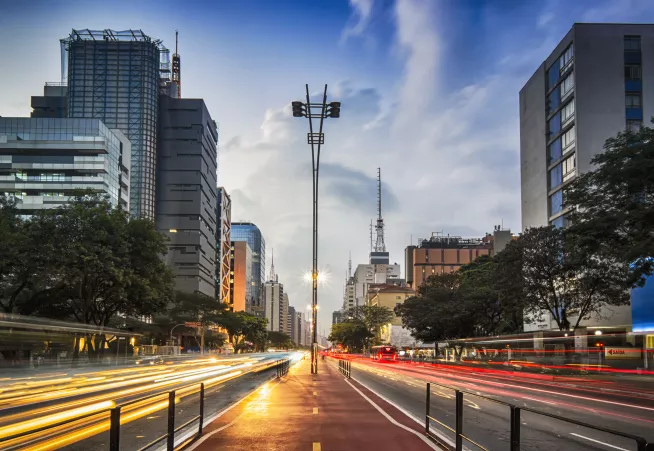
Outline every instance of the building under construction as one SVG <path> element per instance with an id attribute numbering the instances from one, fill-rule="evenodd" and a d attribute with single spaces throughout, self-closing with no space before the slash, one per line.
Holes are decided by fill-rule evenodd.
<path id="1" fill-rule="evenodd" d="M 62 81 L 68 83 L 68 116 L 72 118 L 92 118 L 101 119 L 109 129 L 117 128 L 126 134 L 132 145 L 131 164 L 130 211 L 133 216 L 154 219 L 155 201 L 155 176 L 159 95 L 171 88 L 171 73 L 169 53 L 160 40 L 151 38 L 140 30 L 72 30 L 68 37 L 61 40 L 62 52 Z"/>

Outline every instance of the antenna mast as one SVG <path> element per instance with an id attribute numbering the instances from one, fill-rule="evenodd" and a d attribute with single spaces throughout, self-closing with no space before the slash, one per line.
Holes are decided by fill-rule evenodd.
<path id="1" fill-rule="evenodd" d="M 375 252 L 386 252 L 386 249 L 384 239 L 384 225 L 382 217 L 381 208 L 382 202 L 381 179 L 381 175 L 380 168 L 378 168 L 378 217 L 376 227 L 376 237 Z"/>
<path id="2" fill-rule="evenodd" d="M 277 276 L 275 272 L 274 263 L 274 248 L 272 248 L 272 256 L 271 261 L 270 276 L 269 274 L 270 281 L 277 282 Z"/>
<path id="3" fill-rule="evenodd" d="M 180 56 L 178 52 L 178 32 L 176 29 L 176 39 L 175 52 L 172 58 L 172 82 L 177 85 L 177 98 L 181 98 L 181 63 Z"/>
<path id="4" fill-rule="evenodd" d="M 351 252 L 350 250 L 349 255 L 348 267 L 347 280 L 349 280 L 352 276 L 352 263 L 351 256 Z"/>

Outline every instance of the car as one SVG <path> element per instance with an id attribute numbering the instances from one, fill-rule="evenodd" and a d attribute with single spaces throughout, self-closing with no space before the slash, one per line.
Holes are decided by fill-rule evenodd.
<path id="1" fill-rule="evenodd" d="M 161 356 L 147 356 L 135 361 L 136 365 L 154 365 L 163 364 L 165 359 Z"/>

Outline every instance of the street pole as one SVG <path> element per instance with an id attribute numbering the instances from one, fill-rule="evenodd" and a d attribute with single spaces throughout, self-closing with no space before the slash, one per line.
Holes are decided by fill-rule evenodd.
<path id="1" fill-rule="evenodd" d="M 311 373 L 316 375 L 318 371 L 317 338 L 317 316 L 318 294 L 318 202 L 319 168 L 321 146 L 324 142 L 323 123 L 326 117 L 336 118 L 340 117 L 340 102 L 332 102 L 327 105 L 327 84 L 324 88 L 322 103 L 311 103 L 308 84 L 306 84 L 306 103 L 296 101 L 292 102 L 293 117 L 307 117 L 309 121 L 308 143 L 311 145 L 312 155 L 313 201 L 312 199 L 313 214 L 312 259 L 312 271 L 311 275 L 312 283 L 312 326 L 311 337 L 312 342 L 311 351 Z M 314 133 L 313 124 L 313 119 L 320 119 L 318 133 Z"/>

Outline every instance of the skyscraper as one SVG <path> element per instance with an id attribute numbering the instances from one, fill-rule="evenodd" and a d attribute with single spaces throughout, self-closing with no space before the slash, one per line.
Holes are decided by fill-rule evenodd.
<path id="1" fill-rule="evenodd" d="M 247 222 L 233 222 L 231 229 L 231 237 L 232 241 L 246 241 L 252 252 L 252 303 L 248 306 L 247 311 L 263 318 L 265 310 L 263 302 L 262 289 L 263 284 L 266 279 L 265 270 L 265 241 L 260 230 L 255 224 Z"/>
<path id="2" fill-rule="evenodd" d="M 155 211 L 155 175 L 159 94 L 162 79 L 169 77 L 170 71 L 168 59 L 169 53 L 160 40 L 153 39 L 139 30 L 116 31 L 110 30 L 72 30 L 69 37 L 61 40 L 62 48 L 68 55 L 61 60 L 68 65 L 61 72 L 67 74 L 68 88 L 68 116 L 72 118 L 100 118 L 108 128 L 117 128 L 127 136 L 132 146 L 131 162 L 130 211 L 133 216 L 154 219 Z"/>
<path id="3" fill-rule="evenodd" d="M 221 302 L 229 302 L 230 257 L 231 241 L 231 199 L 224 188 L 220 187 L 216 189 L 216 218 L 217 222 L 216 235 L 216 298 Z"/>
<path id="4" fill-rule="evenodd" d="M 593 156 L 603 151 L 605 140 L 628 128 L 639 128 L 644 119 L 654 116 L 654 25 L 632 24 L 581 24 L 577 22 L 535 72 L 520 92 L 520 139 L 522 228 L 549 225 L 564 227 L 569 209 L 563 196 L 563 188 L 575 179 L 577 175 L 590 169 Z M 629 306 L 605 308 L 600 316 L 581 321 L 581 327 L 631 326 L 631 310 Z M 544 321 L 527 324 L 524 328 L 544 330 L 555 328 L 550 314 L 545 314 Z"/>
<path id="5" fill-rule="evenodd" d="M 582 24 L 576 23 L 520 91 L 520 139 L 522 228 L 552 224 L 564 227 L 567 210 L 561 189 L 580 173 L 590 169 L 590 161 L 595 154 L 602 152 L 605 140 L 628 127 L 637 127 L 654 115 L 654 68 L 650 65 L 654 54 L 654 25 L 622 24 Z"/>
<path id="6" fill-rule="evenodd" d="M 215 208 L 216 204 L 217 143 L 218 137 L 216 125 L 202 99 L 180 99 L 162 95 L 159 102 L 159 128 L 157 152 L 157 188 L 156 229 L 168 236 L 166 263 L 174 271 L 177 291 L 197 292 L 213 298 L 216 293 L 216 232 L 218 227 Z"/>
<path id="7" fill-rule="evenodd" d="M 252 290 L 252 277 L 251 273 L 252 267 L 252 253 L 249 244 L 244 241 L 238 242 L 232 241 L 232 245 L 230 255 L 230 293 L 229 302 L 230 310 L 235 311 L 247 311 L 247 305 L 251 304 Z"/>
<path id="8" fill-rule="evenodd" d="M 276 279 L 263 283 L 263 293 L 265 317 L 268 319 L 267 330 L 274 331 L 285 332 L 286 327 L 284 313 L 288 308 L 284 309 L 285 299 L 288 300 L 287 296 L 284 292 L 283 284 L 279 283 Z"/>

